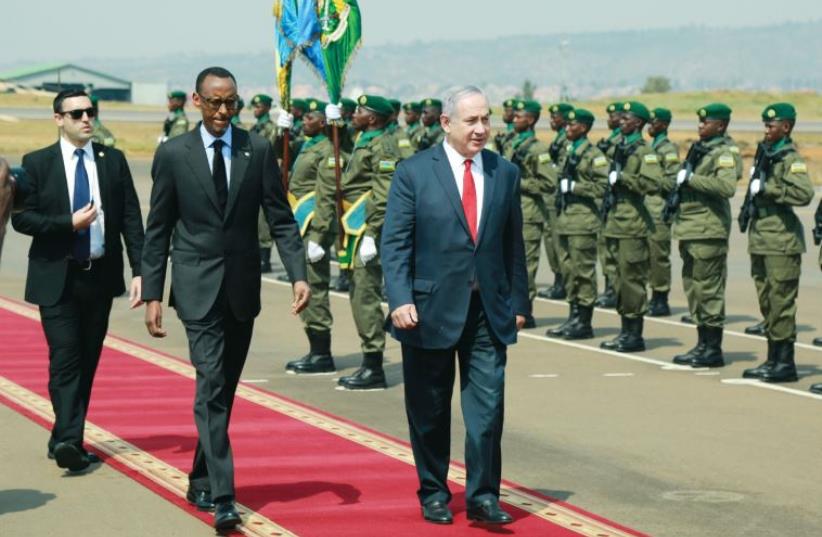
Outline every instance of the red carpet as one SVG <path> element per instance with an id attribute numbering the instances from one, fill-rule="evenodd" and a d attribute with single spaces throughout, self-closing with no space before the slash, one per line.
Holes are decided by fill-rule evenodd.
<path id="1" fill-rule="evenodd" d="M 247 519 L 244 531 L 251 535 L 362 536 L 477 535 L 487 531 L 522 536 L 561 536 L 586 535 L 598 537 L 637 536 L 641 534 L 508 482 L 504 498 L 516 522 L 503 528 L 490 530 L 470 524 L 465 518 L 463 488 L 459 484 L 465 472 L 453 465 L 455 525 L 440 527 L 422 522 L 415 494 L 417 483 L 407 444 L 273 394 L 242 385 L 235 404 L 231 433 L 235 459 L 238 502 L 258 515 Z M 108 339 L 95 382 L 89 419 L 89 443 L 103 453 L 104 461 L 210 524 L 211 518 L 188 507 L 182 496 L 196 438 L 192 412 L 194 386 L 190 364 L 115 338 Z M 47 349 L 39 322 L 27 307 L 0 298 L 0 382 L 0 401 L 48 428 Z M 128 453 L 129 444 L 138 449 Z"/>

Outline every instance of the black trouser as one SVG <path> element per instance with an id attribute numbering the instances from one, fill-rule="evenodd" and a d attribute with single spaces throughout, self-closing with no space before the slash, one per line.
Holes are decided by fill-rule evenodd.
<path id="1" fill-rule="evenodd" d="M 233 500 L 235 493 L 233 459 L 228 433 L 229 422 L 235 394 L 250 344 L 254 320 L 240 321 L 234 317 L 222 290 L 211 309 L 204 318 L 196 321 L 183 320 L 189 342 L 190 358 L 196 370 L 196 392 L 194 404 L 194 415 L 198 433 L 198 442 L 195 451 L 189 481 L 192 488 L 210 490 L 214 500 Z"/>
<path id="2" fill-rule="evenodd" d="M 500 445 L 503 427 L 504 401 L 504 371 L 506 360 L 506 347 L 497 341 L 491 333 L 478 293 L 473 294 L 463 334 L 454 348 L 438 350 L 423 349 L 402 345 L 406 408 L 412 447 L 420 484 L 418 495 L 422 504 L 438 501 L 448 502 L 452 497 L 446 482 L 450 458 L 451 401 L 455 376 L 454 353 L 458 355 L 462 411 L 466 429 L 465 456 L 467 470 L 466 501 L 469 508 L 489 499 L 498 500 L 501 476 L 501 454 Z"/>
<path id="3" fill-rule="evenodd" d="M 50 451 L 57 443 L 66 442 L 82 448 L 85 420 L 89 405 L 93 381 L 107 329 L 113 299 L 101 286 L 101 264 L 93 262 L 89 270 L 84 270 L 72 261 L 69 265 L 63 293 L 58 302 L 51 306 L 40 306 L 41 321 L 49 348 L 49 392 L 55 419 L 48 445 Z"/>

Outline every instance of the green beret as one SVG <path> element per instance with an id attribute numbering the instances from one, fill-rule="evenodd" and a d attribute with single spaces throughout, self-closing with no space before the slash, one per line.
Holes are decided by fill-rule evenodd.
<path id="1" fill-rule="evenodd" d="M 672 114 L 670 110 L 665 108 L 654 108 L 650 113 L 652 119 L 657 119 L 664 122 L 671 122 L 672 118 Z"/>
<path id="2" fill-rule="evenodd" d="M 273 100 L 270 96 L 263 94 L 258 94 L 253 97 L 251 101 L 251 105 L 263 104 L 269 106 L 272 104 Z"/>
<path id="3" fill-rule="evenodd" d="M 396 99 L 388 99 L 388 100 L 391 105 L 393 109 L 394 113 L 398 113 L 401 110 L 402 106 L 402 102 Z"/>
<path id="4" fill-rule="evenodd" d="M 373 112 L 379 115 L 387 117 L 394 113 L 394 110 L 389 100 L 383 97 L 371 95 L 361 95 L 357 101 L 360 106 Z"/>
<path id="5" fill-rule="evenodd" d="M 729 121 L 732 111 L 730 107 L 721 103 L 712 103 L 697 110 L 697 114 L 701 120 L 710 119 Z"/>
<path id="6" fill-rule="evenodd" d="M 515 105 L 517 101 L 518 100 L 514 98 L 510 98 L 505 100 L 504 99 L 502 106 L 505 108 L 514 108 Z"/>
<path id="7" fill-rule="evenodd" d="M 353 112 L 357 108 L 357 104 L 355 100 L 348 98 L 341 98 L 340 103 L 342 109 Z"/>
<path id="8" fill-rule="evenodd" d="M 563 118 L 568 119 L 568 113 L 573 110 L 574 110 L 573 106 L 567 103 L 560 103 L 550 106 L 550 113 L 553 115 L 561 115 Z"/>
<path id="9" fill-rule="evenodd" d="M 441 110 L 442 108 L 442 101 L 438 99 L 434 98 L 427 98 L 421 101 L 421 105 L 424 107 L 433 107 L 437 108 Z"/>
<path id="10" fill-rule="evenodd" d="M 629 113 L 645 121 L 650 121 L 651 117 L 650 113 L 646 106 L 639 102 L 635 101 L 630 101 L 623 103 L 622 109 L 625 113 Z"/>
<path id="11" fill-rule="evenodd" d="M 613 113 L 621 113 L 623 106 L 624 102 L 614 102 L 610 104 L 606 107 L 606 112 L 610 114 Z"/>
<path id="12" fill-rule="evenodd" d="M 324 114 L 325 112 L 325 107 L 327 103 L 313 98 L 305 99 L 306 107 L 305 113 L 320 112 Z"/>
<path id="13" fill-rule="evenodd" d="M 592 112 L 585 109 L 579 108 L 570 111 L 567 115 L 567 120 L 586 124 L 590 126 L 595 122 L 595 117 Z"/>
<path id="14" fill-rule="evenodd" d="M 542 108 L 540 104 L 536 101 L 532 100 L 517 100 L 514 108 L 517 111 L 523 111 L 531 114 L 535 116 L 539 116 Z"/>
<path id="15" fill-rule="evenodd" d="M 796 120 L 796 111 L 794 106 L 789 103 L 782 102 L 772 104 L 765 108 L 762 113 L 762 121 L 767 122 L 774 120 Z"/>
<path id="16" fill-rule="evenodd" d="M 306 100 L 297 98 L 293 98 L 292 100 L 291 98 L 291 107 L 300 110 L 304 113 L 307 112 L 307 104 Z"/>
<path id="17" fill-rule="evenodd" d="M 419 113 L 421 113 L 422 109 L 422 105 L 418 102 L 405 102 L 402 107 L 404 111 L 408 112 L 409 111 L 413 111 Z"/>
<path id="18" fill-rule="evenodd" d="M 168 93 L 168 99 L 180 99 L 185 101 L 187 99 L 187 95 L 184 91 L 178 90 L 174 90 Z"/>

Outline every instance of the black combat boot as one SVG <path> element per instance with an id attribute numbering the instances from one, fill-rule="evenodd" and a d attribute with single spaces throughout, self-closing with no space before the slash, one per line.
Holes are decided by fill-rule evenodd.
<path id="1" fill-rule="evenodd" d="M 682 323 L 689 324 L 695 324 L 695 323 L 691 315 L 687 314 L 681 316 L 680 320 Z"/>
<path id="2" fill-rule="evenodd" d="M 765 320 L 763 320 L 758 323 L 754 325 L 749 326 L 744 329 L 744 333 L 751 335 L 765 336 Z"/>
<path id="3" fill-rule="evenodd" d="M 702 355 L 705 351 L 706 342 L 705 339 L 705 326 L 697 326 L 698 341 L 695 346 L 684 354 L 677 355 L 672 359 L 673 363 L 680 365 L 691 365 L 692 360 L 697 357 Z"/>
<path id="4" fill-rule="evenodd" d="M 724 357 L 721 349 L 723 333 L 723 327 L 717 327 L 703 326 L 704 335 L 705 349 L 703 353 L 693 358 L 690 364 L 693 367 L 707 367 L 711 368 L 720 367 L 724 367 Z"/>
<path id="5" fill-rule="evenodd" d="M 331 374 L 337 371 L 331 353 L 331 337 L 330 332 L 318 332 L 306 329 L 310 346 L 310 351 L 308 355 L 299 360 L 293 362 L 289 362 L 286 367 L 289 373 L 300 374 Z"/>
<path id="6" fill-rule="evenodd" d="M 776 365 L 776 361 L 773 342 L 769 339 L 767 341 L 767 357 L 766 361 L 754 368 L 745 369 L 743 372 L 743 378 L 761 378 L 763 374 L 772 369 Z"/>
<path id="7" fill-rule="evenodd" d="M 569 303 L 569 311 L 567 319 L 557 327 L 551 328 L 546 331 L 546 335 L 552 337 L 563 337 L 567 328 L 573 323 L 575 319 L 577 314 L 578 306 L 576 303 Z"/>
<path id="8" fill-rule="evenodd" d="M 550 289 L 550 293 L 548 298 L 558 300 L 562 300 L 566 298 L 566 293 L 563 276 L 559 273 L 556 273 L 554 283 Z"/>
<path id="9" fill-rule="evenodd" d="M 593 306 L 587 306 L 577 305 L 577 312 L 574 320 L 565 330 L 563 338 L 567 340 L 572 340 L 589 339 L 594 337 L 594 335 L 591 323 L 593 310 Z"/>
<path id="10" fill-rule="evenodd" d="M 817 383 L 812 385 L 811 385 L 809 389 L 810 392 L 815 394 L 822 395 L 822 383 Z"/>
<path id="11" fill-rule="evenodd" d="M 259 248 L 261 261 L 260 266 L 262 274 L 272 273 L 272 268 L 270 260 L 271 254 L 271 248 L 263 248 Z"/>
<path id="12" fill-rule="evenodd" d="M 818 337 L 813 339 L 812 344 L 815 346 L 822 347 L 822 337 Z"/>
<path id="13" fill-rule="evenodd" d="M 350 288 L 350 270 L 341 269 L 338 277 L 333 287 L 334 290 L 340 292 L 348 292 Z"/>
<path id="14" fill-rule="evenodd" d="M 595 306 L 607 309 L 612 309 L 616 307 L 617 299 L 615 290 L 610 280 L 606 278 L 605 291 L 596 298 Z"/>
<path id="15" fill-rule="evenodd" d="M 670 308 L 668 302 L 668 292 L 657 291 L 653 291 L 649 307 L 649 316 L 654 317 L 670 316 L 671 314 Z"/>
<path id="16" fill-rule="evenodd" d="M 618 347 L 622 340 L 628 337 L 628 319 L 622 315 L 620 318 L 621 322 L 621 326 L 619 334 L 611 340 L 603 342 L 600 345 L 601 348 L 608 350 L 614 350 Z"/>
<path id="17" fill-rule="evenodd" d="M 387 387 L 385 375 L 382 365 L 383 359 L 383 352 L 369 352 L 364 354 L 362 367 L 350 376 L 341 377 L 338 382 L 339 386 L 346 390 L 357 390 L 361 391 L 370 390 L 383 390 Z"/>
<path id="18" fill-rule="evenodd" d="M 627 319 L 627 335 L 619 342 L 614 350 L 625 353 L 643 351 L 646 349 L 643 335 L 643 317 L 638 317 L 640 318 Z"/>
<path id="19" fill-rule="evenodd" d="M 764 372 L 760 377 L 761 381 L 774 383 L 787 382 L 794 382 L 798 380 L 798 377 L 795 365 L 794 356 L 794 341 L 785 340 L 785 341 L 773 341 L 776 364 L 768 371 Z"/>

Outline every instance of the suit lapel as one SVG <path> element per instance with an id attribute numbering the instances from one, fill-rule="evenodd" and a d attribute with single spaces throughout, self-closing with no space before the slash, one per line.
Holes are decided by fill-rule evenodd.
<path id="1" fill-rule="evenodd" d="M 188 138 L 185 145 L 187 149 L 186 156 L 187 163 L 191 169 L 196 180 L 203 189 L 216 210 L 220 211 L 215 188 L 207 157 L 198 126 L 187 134 Z"/>
<path id="2" fill-rule="evenodd" d="M 232 128 L 231 163 L 230 182 L 225 214 L 225 218 L 227 219 L 236 200 L 247 170 L 251 156 L 250 138 L 246 132 L 235 127 Z"/>
<path id="3" fill-rule="evenodd" d="M 435 174 L 446 194 L 446 196 L 457 215 L 460 222 L 466 233 L 470 235 L 470 233 L 459 193 L 449 161 L 444 149 L 439 143 L 433 151 L 433 166 Z"/>
<path id="4" fill-rule="evenodd" d="M 479 245 L 484 235 L 485 230 L 490 219 L 491 210 L 493 206 L 492 202 L 496 183 L 496 173 L 498 160 L 492 156 L 491 152 L 483 150 L 482 155 L 484 182 L 483 203 L 480 224 L 478 231 L 477 245 Z"/>
<path id="5" fill-rule="evenodd" d="M 59 193 L 59 197 L 62 201 L 62 212 L 72 214 L 71 200 L 68 189 L 68 181 L 66 176 L 66 172 L 59 140 L 57 143 L 52 146 L 51 157 L 54 163 L 49 169 L 53 170 L 52 175 L 54 184 L 53 188 Z"/>

